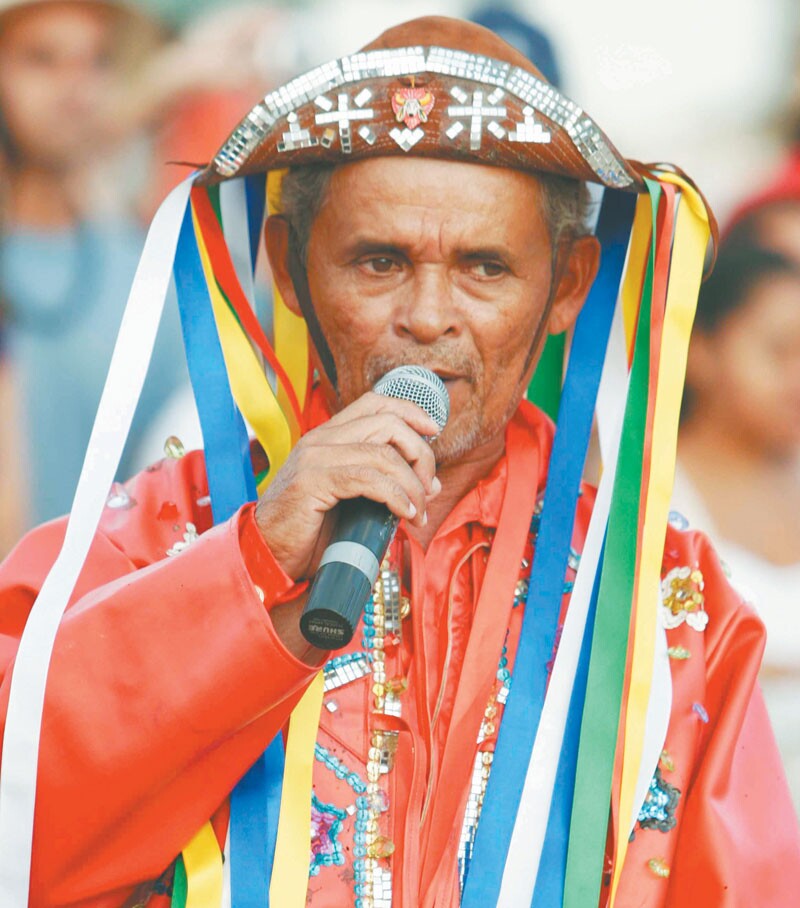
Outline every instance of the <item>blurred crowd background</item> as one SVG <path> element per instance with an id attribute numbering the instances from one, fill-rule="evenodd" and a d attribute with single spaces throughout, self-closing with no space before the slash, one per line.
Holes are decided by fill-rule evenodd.
<path id="1" fill-rule="evenodd" d="M 189 172 L 188 165 L 208 162 L 237 121 L 267 90 L 307 68 L 358 48 L 390 24 L 430 12 L 469 17 L 492 27 L 533 59 L 547 76 L 590 112 L 625 155 L 642 161 L 676 161 L 706 193 L 723 227 L 718 266 L 702 292 L 689 365 L 674 504 L 693 526 L 709 531 L 741 592 L 762 612 L 769 634 L 762 680 L 797 803 L 800 807 L 800 374 L 800 4 L 793 0 L 671 0 L 670 4 L 636 0 L 532 0 L 486 4 L 476 0 L 335 0 L 247 0 L 33 0 L 0 3 L 0 558 L 30 526 L 68 511 L 148 220 L 167 191 Z M 188 446 L 199 442 L 175 307 L 170 307 L 162 325 L 148 381 L 120 472 L 124 476 L 160 456 L 165 437 L 177 433 Z"/>

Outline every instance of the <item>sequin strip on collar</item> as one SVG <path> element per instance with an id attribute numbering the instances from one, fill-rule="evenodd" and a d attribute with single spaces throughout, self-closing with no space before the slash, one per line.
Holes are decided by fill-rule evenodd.
<path id="1" fill-rule="evenodd" d="M 314 756 L 340 779 L 346 782 L 356 794 L 355 806 L 343 812 L 314 800 L 312 807 L 312 845 L 310 875 L 318 874 L 322 866 L 340 865 L 345 862 L 337 837 L 345 815 L 354 811 L 353 884 L 356 908 L 392 908 L 392 875 L 389 860 L 396 847 L 385 829 L 390 798 L 381 780 L 392 770 L 397 747 L 397 732 L 372 730 L 370 736 L 365 782 L 325 748 L 318 744 Z M 402 597 L 397 573 L 384 564 L 362 618 L 362 645 L 365 651 L 335 656 L 323 668 L 325 691 L 331 691 L 372 673 L 372 712 L 401 716 L 402 705 L 400 696 L 405 688 L 404 683 L 387 678 L 385 648 L 399 645 L 407 606 Z"/>

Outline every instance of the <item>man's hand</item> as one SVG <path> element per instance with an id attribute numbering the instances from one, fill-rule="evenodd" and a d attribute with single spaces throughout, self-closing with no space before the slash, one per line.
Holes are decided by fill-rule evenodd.
<path id="1" fill-rule="evenodd" d="M 258 503 L 255 514 L 257 525 L 275 557 L 289 576 L 297 580 L 312 577 L 333 529 L 331 511 L 340 500 L 363 497 L 383 503 L 399 518 L 405 518 L 420 526 L 425 525 L 427 502 L 440 491 L 441 485 L 435 475 L 435 458 L 424 436 L 435 436 L 440 428 L 423 410 L 413 403 L 368 392 L 300 440 Z"/>

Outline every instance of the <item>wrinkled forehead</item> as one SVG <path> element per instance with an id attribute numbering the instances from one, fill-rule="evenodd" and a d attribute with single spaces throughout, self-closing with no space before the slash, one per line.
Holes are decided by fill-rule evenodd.
<path id="1" fill-rule="evenodd" d="M 341 247 L 355 239 L 405 248 L 453 253 L 515 244 L 550 245 L 550 219 L 544 186 L 549 181 L 541 175 L 471 163 L 413 157 L 378 157 L 335 166 L 293 168 L 283 176 L 281 213 L 290 223 L 297 249 L 304 254 L 312 235 Z"/>

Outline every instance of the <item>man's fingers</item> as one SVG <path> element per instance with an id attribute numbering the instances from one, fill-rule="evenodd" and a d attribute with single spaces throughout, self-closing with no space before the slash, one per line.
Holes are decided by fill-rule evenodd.
<path id="1" fill-rule="evenodd" d="M 433 481 L 435 477 L 436 463 L 431 447 L 421 436 L 402 419 L 392 412 L 375 415 L 363 416 L 337 426 L 323 425 L 318 432 L 310 433 L 304 441 L 308 447 L 332 447 L 354 444 L 367 444 L 375 448 L 383 447 L 395 451 L 412 467 L 422 483 L 427 494 L 435 494 Z"/>
<path id="2" fill-rule="evenodd" d="M 426 523 L 425 496 L 420 484 L 417 489 L 409 488 L 409 483 L 400 482 L 395 476 L 369 465 L 353 465 L 343 469 L 337 476 L 337 496 L 341 500 L 364 497 L 383 504 L 398 518 L 404 518 L 420 525 Z"/>
<path id="3" fill-rule="evenodd" d="M 340 426 L 357 419 L 367 416 L 373 416 L 386 413 L 394 414 L 404 421 L 419 434 L 425 436 L 433 436 L 438 434 L 441 430 L 440 426 L 418 405 L 410 401 L 397 398 L 386 397 L 372 392 L 367 392 L 355 401 L 331 417 L 326 426 Z"/>
<path id="4" fill-rule="evenodd" d="M 426 508 L 426 487 L 412 468 L 392 446 L 358 443 L 351 445 L 332 446 L 325 449 L 324 456 L 316 466 L 311 466 L 316 455 L 322 455 L 322 449 L 308 452 L 306 468 L 303 472 L 308 494 L 317 498 L 322 508 L 327 509 L 338 501 L 362 496 L 386 504 L 395 515 L 422 524 Z"/>

